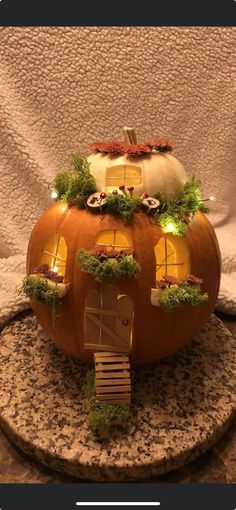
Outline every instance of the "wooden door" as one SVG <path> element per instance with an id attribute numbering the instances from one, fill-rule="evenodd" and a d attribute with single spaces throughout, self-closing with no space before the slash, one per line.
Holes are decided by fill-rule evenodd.
<path id="1" fill-rule="evenodd" d="M 120 295 L 118 288 L 111 286 L 107 286 L 101 294 L 97 292 L 93 292 L 88 295 L 86 303 L 85 318 L 85 348 L 96 351 L 99 350 L 121 352 L 129 352 L 132 339 L 133 313 L 133 303 L 131 299 L 128 295 Z"/>

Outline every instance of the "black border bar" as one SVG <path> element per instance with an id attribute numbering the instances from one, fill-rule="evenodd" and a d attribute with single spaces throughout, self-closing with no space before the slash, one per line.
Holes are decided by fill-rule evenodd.
<path id="1" fill-rule="evenodd" d="M 236 506 L 236 485 L 212 484 L 145 484 L 141 483 L 113 484 L 106 484 L 83 483 L 81 484 L 70 484 L 8 485 L 0 485 L 0 510 L 74 510 L 78 509 L 99 508 L 95 505 L 89 507 L 77 506 L 76 502 L 124 502 L 128 501 L 137 502 L 153 502 L 157 501 L 161 503 L 157 508 L 161 510 L 235 510 Z M 126 507 L 120 505 L 113 508 L 121 509 Z M 133 507 L 140 510 L 141 506 Z M 112 508 L 110 505 L 103 508 Z"/>
<path id="2" fill-rule="evenodd" d="M 0 0 L 0 26 L 236 26 L 236 0 L 142 0 L 83 0 Z"/>

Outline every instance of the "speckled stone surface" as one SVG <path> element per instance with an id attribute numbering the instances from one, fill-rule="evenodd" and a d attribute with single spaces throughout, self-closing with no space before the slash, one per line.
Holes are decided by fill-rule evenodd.
<path id="1" fill-rule="evenodd" d="M 62 354 L 43 333 L 33 317 L 29 315 L 10 323 L 3 331 L 0 338 L 0 368 L 1 378 L 0 403 L 0 422 L 3 429 L 24 452 L 50 467 L 76 477 L 101 481 L 124 481 L 153 477 L 183 465 L 200 455 L 213 445 L 225 431 L 231 421 L 235 407 L 234 391 L 235 385 L 236 346 L 232 335 L 214 315 L 199 335 L 179 353 L 154 365 L 133 370 L 133 400 L 131 420 L 127 431 L 115 431 L 106 438 L 95 437 L 89 429 L 87 422 L 87 406 L 82 392 L 86 374 L 86 367 Z"/>

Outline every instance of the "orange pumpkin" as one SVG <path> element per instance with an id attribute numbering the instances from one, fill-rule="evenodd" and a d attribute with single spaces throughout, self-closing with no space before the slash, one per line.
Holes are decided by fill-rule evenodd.
<path id="1" fill-rule="evenodd" d="M 39 323 L 51 339 L 68 354 L 87 362 L 93 361 L 93 351 L 100 350 L 129 352 L 132 365 L 153 362 L 178 350 L 198 332 L 212 313 L 218 295 L 220 276 L 220 257 L 218 245 L 214 231 L 207 219 L 202 213 L 197 213 L 188 225 L 186 235 L 181 238 L 174 237 L 171 233 L 167 234 L 142 211 L 135 213 L 132 223 L 125 225 L 120 219 L 110 215 L 95 215 L 88 211 L 68 206 L 66 202 L 59 201 L 50 207 L 38 221 L 33 230 L 29 242 L 27 258 L 27 274 L 29 275 L 39 263 L 49 261 L 56 265 L 61 265 L 65 274 L 65 282 L 69 284 L 68 291 L 61 301 L 60 316 L 53 326 L 50 308 L 43 304 L 32 302 L 33 309 Z M 97 245 L 103 244 L 122 247 L 131 247 L 134 251 L 134 257 L 142 267 L 139 278 L 124 278 L 113 285 L 96 282 L 93 276 L 82 271 L 76 257 L 76 253 L 81 247 L 90 250 Z M 207 292 L 209 297 L 206 303 L 195 306 L 178 307 L 169 312 L 158 306 L 153 306 L 151 294 L 156 280 L 166 269 L 167 259 L 172 267 L 171 274 L 182 277 L 191 272 L 204 280 L 202 290 Z"/>

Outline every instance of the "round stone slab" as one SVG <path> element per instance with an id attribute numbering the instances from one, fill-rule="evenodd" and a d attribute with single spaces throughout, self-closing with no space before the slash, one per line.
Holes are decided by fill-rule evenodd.
<path id="1" fill-rule="evenodd" d="M 184 348 L 176 354 L 155 364 L 136 368 L 132 371 L 132 404 L 130 421 L 127 430 L 115 429 L 105 437 L 97 437 L 88 427 L 88 406 L 83 393 L 87 370 L 92 367 L 71 359 L 58 350 L 43 332 L 31 314 L 11 321 L 0 336 L 0 373 L 1 379 L 0 402 L 0 423 L 3 429 L 22 450 L 44 464 L 62 472 L 82 478 L 98 481 L 125 481 L 151 477 L 167 472 L 192 460 L 210 448 L 221 436 L 229 425 L 236 406 L 234 397 L 236 357 L 236 345 L 231 334 L 219 319 L 213 316 L 198 335 Z"/>

